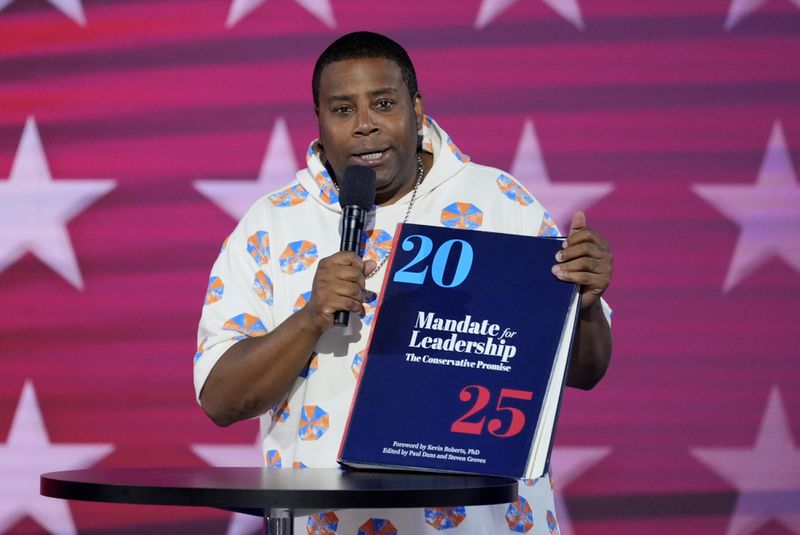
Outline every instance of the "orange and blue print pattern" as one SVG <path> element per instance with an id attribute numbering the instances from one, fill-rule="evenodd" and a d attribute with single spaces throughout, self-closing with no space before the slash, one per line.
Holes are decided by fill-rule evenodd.
<path id="1" fill-rule="evenodd" d="M 266 466 L 273 468 L 280 468 L 282 465 L 282 460 L 279 452 L 275 449 L 271 449 L 266 451 Z"/>
<path id="2" fill-rule="evenodd" d="M 196 353 L 194 355 L 193 360 L 195 363 L 199 360 L 202 355 L 204 351 L 204 346 L 208 339 L 208 337 L 204 336 L 201 340 L 198 346 Z"/>
<path id="3" fill-rule="evenodd" d="M 369 291 L 365 291 L 363 304 L 365 311 L 362 320 L 366 325 L 371 325 L 374 320 L 377 305 L 378 301 L 378 294 L 374 292 Z"/>
<path id="4" fill-rule="evenodd" d="M 461 162 L 466 163 L 470 161 L 470 157 L 461 152 L 459 148 L 453 143 L 452 139 L 448 136 L 446 142 L 448 146 L 452 152 Z"/>
<path id="5" fill-rule="evenodd" d="M 327 170 L 323 170 L 315 175 L 315 180 L 320 190 L 320 198 L 325 202 L 330 205 L 338 202 L 339 198 L 338 193 L 330 176 Z"/>
<path id="6" fill-rule="evenodd" d="M 546 521 L 548 529 L 548 535 L 560 535 L 560 530 L 557 521 L 553 512 L 548 510 L 546 514 Z"/>
<path id="7" fill-rule="evenodd" d="M 273 419 L 278 422 L 283 422 L 287 421 L 291 414 L 291 410 L 287 399 L 280 407 L 275 406 L 273 414 Z"/>
<path id="8" fill-rule="evenodd" d="M 371 518 L 358 528 L 357 535 L 397 535 L 397 530 L 388 519 Z"/>
<path id="9" fill-rule="evenodd" d="M 509 199 L 518 203 L 523 206 L 527 206 L 533 203 L 534 201 L 533 197 L 515 180 L 511 177 L 505 174 L 500 174 L 497 179 L 496 182 L 502 193 Z"/>
<path id="10" fill-rule="evenodd" d="M 330 425 L 328 413 L 320 407 L 316 405 L 307 405 L 302 408 L 300 426 L 298 433 L 300 439 L 306 441 L 317 440 L 322 437 L 329 428 Z"/>
<path id="11" fill-rule="evenodd" d="M 221 278 L 217 276 L 210 276 L 204 303 L 204 304 L 209 305 L 222 299 L 224 291 L 224 284 Z"/>
<path id="12" fill-rule="evenodd" d="M 455 202 L 445 207 L 441 213 L 441 222 L 443 226 L 452 228 L 473 230 L 479 228 L 483 223 L 483 211 L 473 204 L 464 202 Z"/>
<path id="13" fill-rule="evenodd" d="M 268 305 L 273 305 L 273 285 L 270 279 L 263 270 L 258 270 L 254 278 L 253 285 L 254 291 L 261 301 Z"/>
<path id="14" fill-rule="evenodd" d="M 289 243 L 283 252 L 279 260 L 280 268 L 284 273 L 293 274 L 308 269 L 316 260 L 318 256 L 317 247 L 314 243 L 304 240 Z"/>
<path id="15" fill-rule="evenodd" d="M 336 535 L 339 520 L 337 516 L 334 512 L 327 512 L 311 515 L 308 517 L 306 530 L 307 530 L 307 535 Z"/>
<path id="16" fill-rule="evenodd" d="M 238 340 L 247 337 L 253 337 L 262 336 L 267 333 L 267 329 L 260 320 L 260 319 L 253 315 L 246 313 L 242 313 L 227 320 L 223 325 L 223 329 L 238 332 L 242 335 L 236 338 Z"/>
<path id="17" fill-rule="evenodd" d="M 248 237 L 247 244 L 247 251 L 253 258 L 258 266 L 262 266 L 268 263 L 270 258 L 269 243 L 269 235 L 267 231 L 258 231 Z"/>
<path id="18" fill-rule="evenodd" d="M 298 183 L 297 183 L 278 192 L 274 193 L 268 197 L 271 203 L 276 207 L 283 208 L 295 206 L 304 202 L 308 196 L 308 192 Z"/>
<path id="19" fill-rule="evenodd" d="M 456 507 L 441 507 L 425 508 L 424 512 L 425 522 L 437 530 L 445 530 L 457 527 L 466 517 L 466 510 L 464 506 L 458 506 Z"/>
<path id="20" fill-rule="evenodd" d="M 505 517 L 510 530 L 519 533 L 526 533 L 534 527 L 533 515 L 531 507 L 525 498 L 519 496 L 517 500 L 509 505 Z"/>
<path id="21" fill-rule="evenodd" d="M 363 233 L 362 238 L 362 247 L 364 251 L 363 260 L 372 260 L 379 263 L 389 254 L 392 244 L 392 236 L 387 232 L 381 229 L 372 229 Z"/>
<path id="22" fill-rule="evenodd" d="M 297 312 L 306 305 L 311 296 L 311 291 L 303 292 L 296 300 L 293 306 L 293 312 Z"/>
<path id="23" fill-rule="evenodd" d="M 356 353 L 353 359 L 350 369 L 356 379 L 359 377 L 363 364 L 364 350 L 363 350 Z"/>
<path id="24" fill-rule="evenodd" d="M 537 236 L 554 237 L 558 237 L 560 234 L 556 224 L 549 212 L 545 211 L 544 217 L 540 228 Z"/>

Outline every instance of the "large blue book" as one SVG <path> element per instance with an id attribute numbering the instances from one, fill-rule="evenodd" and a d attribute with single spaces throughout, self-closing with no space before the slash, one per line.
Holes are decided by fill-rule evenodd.
<path id="1" fill-rule="evenodd" d="M 345 465 L 364 468 L 438 471 L 530 478 L 542 476 L 547 467 L 578 314 L 579 296 L 577 285 L 558 280 L 550 271 L 564 239 L 532 237 L 401 223 L 397 229 L 372 332 L 355 393 L 338 460 Z"/>

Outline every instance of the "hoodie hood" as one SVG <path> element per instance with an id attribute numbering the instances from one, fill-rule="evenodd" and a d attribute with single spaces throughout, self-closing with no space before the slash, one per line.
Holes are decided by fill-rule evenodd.
<path id="1" fill-rule="evenodd" d="M 424 178 L 417 193 L 417 199 L 425 196 L 437 187 L 457 174 L 469 161 L 469 157 L 462 153 L 452 141 L 449 135 L 429 116 L 424 116 L 421 132 L 421 145 L 420 150 L 433 155 L 433 165 Z M 297 172 L 296 178 L 312 198 L 331 211 L 341 212 L 338 190 L 320 157 L 319 140 L 315 139 L 309 146 L 306 156 L 307 167 Z M 394 205 L 408 204 L 411 199 L 411 191 L 408 194 L 397 201 Z"/>

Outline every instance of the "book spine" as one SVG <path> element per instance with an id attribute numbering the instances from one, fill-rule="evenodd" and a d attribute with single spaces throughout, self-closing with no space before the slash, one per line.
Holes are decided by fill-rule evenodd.
<path id="1" fill-rule="evenodd" d="M 567 312 L 567 318 L 565 318 L 565 323 L 569 321 L 569 315 L 573 313 L 573 319 L 572 328 L 568 338 L 569 342 L 564 370 L 561 379 L 560 384 L 552 384 L 552 378 L 549 382 L 551 388 L 554 387 L 559 389 L 555 413 L 551 424 L 551 433 L 549 440 L 547 452 L 542 470 L 542 475 L 549 472 L 550 461 L 555 441 L 555 435 L 562 405 L 563 396 L 572 359 L 572 353 L 580 319 L 580 305 L 581 301 L 580 290 L 580 286 L 576 283 L 573 290 L 573 299 L 577 300 L 576 306 L 574 312 L 570 307 Z M 531 466 L 527 466 L 525 477 L 529 479 L 534 475 L 530 473 Z M 554 361 L 553 370 L 556 367 Z"/>

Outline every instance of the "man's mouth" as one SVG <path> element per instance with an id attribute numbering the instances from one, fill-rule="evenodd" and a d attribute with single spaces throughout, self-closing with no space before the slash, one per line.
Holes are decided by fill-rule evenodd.
<path id="1" fill-rule="evenodd" d="M 353 157 L 355 161 L 364 165 L 377 165 L 382 163 L 387 157 L 389 150 L 387 149 L 383 149 L 379 150 L 371 150 L 371 151 L 353 154 Z"/>
<path id="2" fill-rule="evenodd" d="M 381 152 L 372 152 L 359 155 L 359 157 L 368 161 L 374 161 L 379 159 L 383 155 L 383 151 L 379 151 Z"/>

